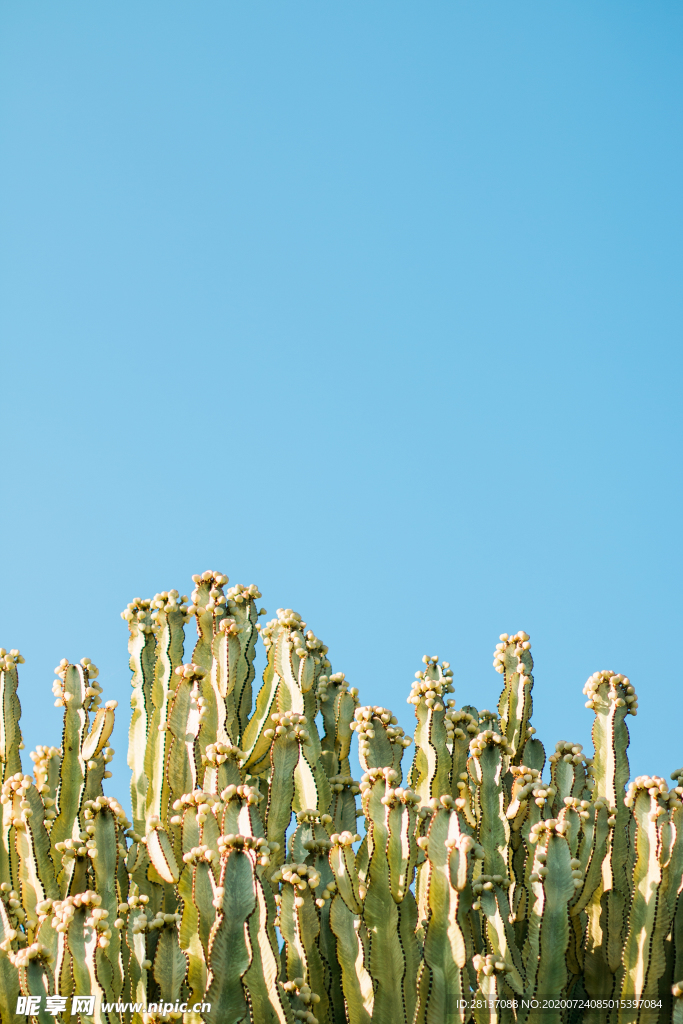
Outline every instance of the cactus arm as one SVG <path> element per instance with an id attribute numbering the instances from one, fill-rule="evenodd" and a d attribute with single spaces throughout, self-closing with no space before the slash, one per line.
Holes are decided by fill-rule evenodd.
<path id="1" fill-rule="evenodd" d="M 498 672 L 504 675 L 504 686 L 498 706 L 501 722 L 501 731 L 512 750 L 512 763 L 521 764 L 524 760 L 524 747 L 529 737 L 528 730 L 532 710 L 533 660 L 530 653 L 530 644 L 528 635 L 522 631 L 510 637 L 506 634 L 502 634 L 494 658 L 494 666 Z"/>
<path id="2" fill-rule="evenodd" d="M 187 964 L 178 942 L 178 935 L 175 927 L 165 926 L 162 931 L 157 945 L 153 967 L 154 978 L 159 986 L 161 998 L 164 1002 L 174 1003 L 179 997 L 182 985 L 186 974 Z"/>
<path id="3" fill-rule="evenodd" d="M 255 709 L 245 729 L 242 741 L 245 754 L 245 769 L 254 775 L 270 768 L 270 750 L 272 738 L 271 727 L 271 714 L 275 712 L 278 689 L 280 678 L 275 669 L 276 642 L 268 647 L 268 660 L 263 676 L 263 683 L 257 696 Z"/>
<path id="4" fill-rule="evenodd" d="M 18 970 L 10 960 L 7 955 L 16 936 L 16 930 L 12 925 L 4 899 L 0 899 L 0 949 L 2 953 L 0 957 L 0 1019 L 11 1021 L 16 1011 L 16 1004 L 20 991 Z"/>
<path id="5" fill-rule="evenodd" d="M 489 729 L 481 733 L 471 743 L 470 773 L 477 788 L 476 806 L 478 811 L 478 841 L 483 853 L 483 870 L 474 880 L 474 891 L 479 894 L 478 905 L 483 913 L 486 937 L 492 951 L 516 978 L 521 974 L 522 965 L 512 929 L 507 856 L 510 839 L 510 826 L 506 813 L 506 792 L 504 782 L 512 750 L 503 736 Z"/>
<path id="6" fill-rule="evenodd" d="M 185 793 L 190 792 L 196 788 L 198 783 L 194 744 L 199 725 L 198 713 L 196 704 L 198 673 L 204 671 L 191 664 L 183 667 L 178 679 L 168 718 L 167 729 L 171 737 L 168 749 L 167 771 L 170 791 L 169 799 L 175 801 Z"/>
<path id="7" fill-rule="evenodd" d="M 229 852 L 222 870 L 221 883 L 224 890 L 223 907 L 217 918 L 211 938 L 209 963 L 210 971 L 206 1001 L 211 1003 L 211 1011 L 206 1016 L 207 1024 L 234 1024 L 249 1020 L 249 1016 L 242 979 L 250 965 L 251 956 L 246 923 L 256 904 L 252 861 L 249 855 L 233 849 Z"/>
<path id="8" fill-rule="evenodd" d="M 46 970 L 46 965 L 41 957 L 27 961 L 19 970 L 20 985 L 22 992 L 28 995 L 36 995 L 41 996 L 41 1006 L 33 1018 L 41 1024 L 47 1024 L 54 1020 L 42 1004 L 42 998 L 49 990 L 48 972 Z"/>
<path id="9" fill-rule="evenodd" d="M 478 841 L 485 851 L 484 870 L 489 875 L 499 874 L 505 876 L 507 872 L 507 846 L 509 842 L 510 828 L 506 813 L 503 778 L 508 768 L 509 748 L 504 738 L 489 729 L 471 742 L 472 756 L 469 763 L 470 773 L 477 788 L 477 800 L 479 811 Z"/>
<path id="10" fill-rule="evenodd" d="M 266 815 L 266 826 L 268 839 L 279 844 L 280 848 L 276 863 L 280 862 L 284 856 L 285 848 L 285 834 L 291 820 L 294 791 L 294 773 L 299 757 L 299 745 L 297 740 L 288 738 L 288 734 L 284 733 L 276 738 L 271 749 L 272 772 L 270 786 L 270 795 Z"/>
<path id="11" fill-rule="evenodd" d="M 591 823 L 590 834 L 590 847 L 586 843 L 586 849 L 581 851 L 580 861 L 584 876 L 581 884 L 570 906 L 570 921 L 572 929 L 571 951 L 573 960 L 580 974 L 584 974 L 586 963 L 586 909 L 596 897 L 601 891 L 603 862 L 607 851 L 610 834 L 610 826 L 608 822 L 609 811 L 605 802 L 600 802 L 593 810 L 594 819 Z"/>
<path id="12" fill-rule="evenodd" d="M 415 731 L 415 754 L 409 778 L 410 785 L 425 803 L 433 796 L 438 796 L 448 791 L 452 767 L 452 754 L 446 743 L 452 740 L 454 730 L 446 709 L 447 701 L 445 694 L 453 692 L 452 671 L 447 663 L 443 666 L 439 664 L 437 659 L 424 656 L 426 667 L 424 671 L 417 673 L 408 702 L 414 704 L 418 726 Z"/>
<path id="13" fill-rule="evenodd" d="M 382 776 L 377 768 L 372 781 L 363 781 L 363 804 L 368 826 L 368 845 L 369 857 L 366 893 L 363 906 L 363 916 L 369 938 L 368 970 L 373 979 L 374 995 L 373 1021 L 385 1024 L 406 1020 L 406 1008 L 404 1002 L 402 985 L 406 964 L 398 933 L 399 919 L 397 904 L 392 897 L 389 864 L 387 857 L 389 837 L 383 800 L 395 800 L 395 795 L 389 796 L 389 787 L 397 773 L 388 767 Z"/>
<path id="14" fill-rule="evenodd" d="M 606 801 L 613 814 L 607 819 L 613 827 L 611 839 L 603 864 L 601 889 L 596 891 L 587 909 L 588 918 L 587 927 L 586 989 L 590 996 L 605 998 L 620 989 L 624 970 L 622 959 L 628 921 L 628 907 L 631 897 L 630 882 L 634 865 L 633 848 L 629 839 L 632 825 L 632 811 L 624 804 L 624 792 L 629 773 L 627 750 L 630 741 L 625 716 L 637 714 L 637 700 L 633 688 L 625 677 L 604 670 L 591 676 L 583 688 L 587 697 L 586 706 L 596 711 L 592 734 L 595 751 L 592 770 L 595 778 L 594 798 Z"/>
<path id="15" fill-rule="evenodd" d="M 568 906 L 576 891 L 571 865 L 571 854 L 562 823 L 549 819 L 534 826 L 530 834 L 533 856 L 529 881 L 533 896 L 533 903 L 530 909 L 526 954 L 526 990 L 529 995 L 541 994 L 556 998 L 562 994 L 567 978 L 566 952 L 570 938 Z M 556 1019 L 560 1021 L 559 1010 Z"/>
<path id="16" fill-rule="evenodd" d="M 465 837 L 461 832 L 457 813 L 453 809 L 453 799 L 448 795 L 444 799 L 451 802 L 439 806 L 432 816 L 424 847 L 428 853 L 425 869 L 429 914 L 424 943 L 424 971 L 418 991 L 418 1019 L 427 1022 L 467 1020 L 461 1001 L 470 994 L 466 968 L 469 953 L 461 925 L 461 893 L 468 884 L 468 855 L 476 845 L 469 836 Z M 457 889 L 452 883 L 452 873 L 456 875 Z M 452 859 L 461 862 L 456 866 Z"/>
<path id="17" fill-rule="evenodd" d="M 58 813 L 50 834 L 53 860 L 60 864 L 61 859 L 56 852 L 56 844 L 68 838 L 76 838 L 81 829 L 80 810 L 85 788 L 87 768 L 82 752 L 83 743 L 88 731 L 88 708 L 91 704 L 91 696 L 86 692 L 89 688 L 89 679 L 85 666 L 61 664 L 59 676 L 62 680 L 61 703 L 65 706 L 62 748 L 63 753 L 57 797 Z"/>
<path id="18" fill-rule="evenodd" d="M 335 895 L 331 902 L 330 913 L 330 926 L 337 940 L 337 954 L 341 968 L 343 989 L 349 1024 L 370 1024 L 373 1014 L 374 995 L 372 979 L 365 965 L 364 947 L 360 935 L 361 922 L 359 916 L 353 913 L 339 895 Z"/>
<path id="19" fill-rule="evenodd" d="M 683 841 L 674 820 L 673 808 L 681 805 L 678 800 L 672 802 L 664 780 L 647 776 L 636 778 L 629 788 L 627 803 L 632 808 L 636 822 L 636 856 L 633 879 L 633 894 L 629 912 L 629 928 L 623 953 L 624 973 L 621 998 L 655 998 L 666 968 L 665 941 L 673 923 L 676 898 L 683 870 Z M 680 820 L 680 809 L 675 816 Z M 629 1015 L 623 1015 L 626 1022 Z"/>
<path id="20" fill-rule="evenodd" d="M 629 737 L 625 719 L 627 715 L 637 713 L 637 699 L 633 688 L 625 677 L 606 671 L 592 675 L 583 688 L 587 698 L 586 705 L 595 711 L 595 718 L 592 732 L 595 751 L 594 770 L 597 786 L 595 795 L 605 797 L 610 807 L 616 807 L 623 799 L 629 776 L 629 767 L 627 753 Z"/>
<path id="21" fill-rule="evenodd" d="M 146 817 L 146 798 L 148 779 L 145 770 L 145 751 L 149 722 L 153 709 L 151 698 L 151 690 L 154 677 L 155 639 L 149 610 L 150 602 L 137 599 L 128 605 L 120 615 L 129 625 L 129 663 L 132 674 L 131 684 L 133 688 L 131 699 L 132 714 L 129 732 L 128 764 L 131 770 L 131 802 L 134 827 L 138 833 L 144 833 Z"/>
<path id="22" fill-rule="evenodd" d="M 275 907 L 272 891 L 269 885 L 265 885 L 257 872 L 255 879 L 256 904 L 254 912 L 248 917 L 248 928 L 252 957 L 252 961 L 243 978 L 243 982 L 248 992 L 250 1005 L 254 1019 L 265 1024 L 293 1024 L 293 1018 L 289 1002 L 285 997 L 282 987 L 278 980 L 279 966 L 277 951 L 277 941 L 274 931 Z"/>
<path id="23" fill-rule="evenodd" d="M 324 728 L 324 734 L 321 741 L 321 761 L 329 778 L 342 774 L 350 774 L 349 756 L 352 736 L 351 726 L 357 701 L 357 692 L 355 688 L 349 689 L 344 673 L 334 673 L 319 675 L 317 687 L 318 702 L 322 716 Z M 326 673 L 329 669 L 330 663 L 325 658 L 323 665 Z"/>
<path id="24" fill-rule="evenodd" d="M 93 965 L 89 943 L 86 937 L 86 907 L 80 906 L 72 916 L 68 925 L 67 938 L 74 984 L 73 995 L 87 995 L 94 994 L 101 999 L 102 994 Z M 98 1017 L 81 1014 L 82 1024 L 95 1024 Z"/>
<path id="25" fill-rule="evenodd" d="M 17 650 L 8 652 L 0 648 L 0 782 L 4 782 L 21 770 L 20 750 L 23 746 L 22 736 L 19 724 L 21 709 L 17 694 L 18 680 L 18 665 L 25 661 Z"/>
<path id="26" fill-rule="evenodd" d="M 238 741 L 241 745 L 242 737 L 247 725 L 252 708 L 252 684 L 254 677 L 254 663 L 256 642 L 258 633 L 257 624 L 258 615 L 255 602 L 262 596 L 255 584 L 248 587 L 237 585 L 228 590 L 227 608 L 238 629 L 240 652 L 235 665 L 232 686 L 239 730 Z"/>
<path id="27" fill-rule="evenodd" d="M 279 869 L 283 882 L 280 897 L 280 927 L 285 943 L 286 965 L 289 982 L 296 990 L 296 995 L 301 998 L 304 983 L 319 999 L 320 1016 L 324 1019 L 328 1016 L 328 1000 L 325 967 L 318 945 L 320 922 L 312 891 L 318 886 L 320 879 L 314 867 L 286 864 Z"/>
<path id="28" fill-rule="evenodd" d="M 210 673 L 212 654 L 214 662 L 212 676 L 217 690 L 222 696 L 222 704 L 216 719 L 216 738 L 220 739 L 220 734 L 224 729 L 233 742 L 240 743 L 252 707 L 252 687 L 258 615 L 254 601 L 261 596 L 256 585 L 245 587 L 238 584 L 228 590 L 227 596 L 223 594 L 223 587 L 229 581 L 226 575 L 207 571 L 200 577 L 192 577 L 197 585 L 192 595 L 193 607 L 196 611 L 199 637 L 192 660 Z M 207 745 L 215 741 L 207 734 Z"/>
<path id="29" fill-rule="evenodd" d="M 58 899 L 60 894 L 55 877 L 53 864 L 50 855 L 50 840 L 44 825 L 45 809 L 41 797 L 29 776 L 25 776 L 21 785 L 22 802 L 28 805 L 24 810 L 18 808 L 22 823 L 16 830 L 16 842 L 20 865 L 20 876 L 24 910 L 31 919 L 36 917 L 36 905 L 46 899 Z"/>
<path id="30" fill-rule="evenodd" d="M 179 879 L 179 871 L 171 842 L 165 830 L 160 825 L 151 829 L 146 838 L 147 851 L 151 862 L 157 873 L 164 882 L 172 885 L 177 883 Z"/>
<path id="31" fill-rule="evenodd" d="M 193 1004 L 202 1000 L 205 992 L 208 972 L 204 950 L 199 936 L 198 925 L 198 913 L 192 898 L 192 868 L 186 868 L 181 876 L 179 887 L 179 893 L 184 902 L 182 922 L 179 934 L 179 943 L 187 959 L 187 982 L 189 989 L 189 1000 Z"/>
<path id="32" fill-rule="evenodd" d="M 395 723 L 396 719 L 389 710 L 382 707 L 368 706 L 356 708 L 351 729 L 357 734 L 359 746 L 359 760 L 365 772 L 378 768 L 391 768 L 397 772 L 397 782 L 401 781 L 401 761 L 404 751 L 412 742 L 411 738 L 405 735 L 403 729 Z"/>
<path id="33" fill-rule="evenodd" d="M 178 891 L 183 903 L 183 911 L 179 934 L 179 943 L 187 958 L 187 980 L 190 991 L 190 1000 L 193 1004 L 202 1000 L 206 990 L 207 970 L 207 952 L 202 944 L 199 925 L 199 910 L 193 897 L 194 864 L 186 862 L 179 880 Z M 188 851 L 199 846 L 199 828 L 197 824 L 197 814 L 196 805 L 190 803 L 183 815 L 183 848 Z"/>
<path id="34" fill-rule="evenodd" d="M 170 798 L 169 779 L 167 771 L 158 771 L 158 766 L 166 765 L 168 760 L 168 750 L 172 735 L 165 727 L 177 680 L 176 671 L 182 664 L 184 641 L 184 628 L 187 617 L 179 608 L 174 596 L 157 594 L 151 603 L 155 643 L 155 665 L 150 697 L 151 703 L 145 749 L 144 768 L 149 781 L 145 801 L 145 817 L 148 825 L 152 817 L 159 818 L 166 826 Z"/>
<path id="35" fill-rule="evenodd" d="M 101 797 L 94 801 L 84 803 L 84 816 L 86 820 L 86 830 L 92 838 L 88 842 L 94 870 L 96 890 L 101 900 L 100 907 L 108 913 L 104 934 L 107 944 L 102 946 L 104 957 L 108 960 L 111 970 L 111 993 L 114 998 L 119 998 L 124 981 L 121 969 L 121 931 L 113 924 L 119 918 L 118 909 L 120 901 L 118 887 L 118 827 L 126 824 L 124 812 L 115 800 Z"/>
<path id="36" fill-rule="evenodd" d="M 352 833 L 343 833 L 339 835 L 333 834 L 332 839 L 332 845 L 329 855 L 329 861 L 334 874 L 339 895 L 352 914 L 360 914 L 362 910 L 362 902 L 359 889 L 359 880 L 355 856 L 352 848 L 353 838 Z"/>

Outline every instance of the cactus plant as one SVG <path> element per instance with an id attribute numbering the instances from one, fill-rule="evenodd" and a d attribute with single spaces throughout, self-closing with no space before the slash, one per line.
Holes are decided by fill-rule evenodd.
<path id="1" fill-rule="evenodd" d="M 65 716 L 61 747 L 40 747 L 32 753 L 33 775 L 22 771 L 17 651 L 0 650 L 2 840 L 0 844 L 0 1019 L 19 1020 L 18 1005 L 35 1021 L 80 1019 L 81 1024 L 143 1024 L 179 1018 L 191 1024 L 434 1024 L 494 1021 L 683 1022 L 683 769 L 673 773 L 673 787 L 656 777 L 629 779 L 627 718 L 637 713 L 635 689 L 623 675 L 598 671 L 583 688 L 594 719 L 594 756 L 563 740 L 548 757 L 531 724 L 533 665 L 528 634 L 501 635 L 493 662 L 505 683 L 497 712 L 456 705 L 449 662 L 426 656 L 408 698 L 416 713 L 415 750 L 389 708 L 362 704 L 342 672 L 333 672 L 327 648 L 290 608 L 263 626 L 257 587 L 231 587 L 222 573 L 204 572 L 189 599 L 172 590 L 126 608 L 133 687 L 128 762 L 132 773 L 130 813 L 105 791 L 116 702 L 103 703 L 96 668 L 89 659 L 57 665 L 54 694 Z M 256 642 L 266 646 L 267 663 L 254 700 Z M 193 619 L 198 630 L 194 651 L 185 662 L 185 629 Z M 350 751 L 355 733 L 362 775 L 355 780 Z"/>

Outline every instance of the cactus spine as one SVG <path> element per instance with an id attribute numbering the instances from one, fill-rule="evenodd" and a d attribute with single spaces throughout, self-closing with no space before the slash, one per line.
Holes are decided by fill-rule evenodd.
<path id="1" fill-rule="evenodd" d="M 117 702 L 104 703 L 93 662 L 59 663 L 53 690 L 65 716 L 61 747 L 38 747 L 32 775 L 22 773 L 17 651 L 0 651 L 2 839 L 0 843 L 0 1019 L 13 1021 L 18 996 L 96 996 L 93 1016 L 80 1013 L 81 1024 L 146 1024 L 180 1017 L 191 1024 L 436 1024 L 473 1021 L 683 1021 L 683 768 L 673 774 L 673 788 L 654 776 L 629 781 L 627 716 L 636 714 L 637 698 L 628 678 L 607 671 L 594 674 L 586 685 L 587 705 L 594 713 L 594 758 L 563 740 L 548 758 L 531 725 L 533 665 L 528 634 L 502 635 L 493 660 L 504 684 L 497 712 L 456 705 L 451 665 L 426 656 L 409 695 L 417 719 L 413 759 L 403 760 L 411 741 L 388 708 L 362 705 L 342 673 L 333 672 L 327 648 L 291 608 L 261 627 L 257 587 L 231 587 L 222 573 L 204 572 L 189 598 L 170 590 L 126 608 L 133 689 L 128 761 L 131 771 L 131 818 L 104 790 Z M 572 1016 L 566 1008 L 541 1014 L 531 1003 L 536 998 L 609 999 L 613 1006 Z M 262 684 L 253 698 L 254 658 L 259 637 L 268 654 Z M 198 640 L 186 662 L 185 630 L 195 620 Z M 354 780 L 350 747 L 356 734 L 362 777 Z M 41 1006 L 34 1020 L 74 1019 Z M 656 1003 L 655 1012 L 637 1006 L 638 999 Z"/>

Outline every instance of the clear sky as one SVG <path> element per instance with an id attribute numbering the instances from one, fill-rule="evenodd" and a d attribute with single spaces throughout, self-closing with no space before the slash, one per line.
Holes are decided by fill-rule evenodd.
<path id="1" fill-rule="evenodd" d="M 590 744 L 591 716 L 581 689 L 591 672 L 607 667 L 629 675 L 641 699 L 630 750 L 633 773 L 668 774 L 683 763 L 680 670 L 673 657 L 681 647 L 681 302 L 683 5 L 669 0 L 547 0 L 393 1 L 68 0 L 58 3 L 5 0 L 0 9 L 0 280 L 2 463 L 0 645 L 22 650 L 21 698 L 26 746 L 59 742 L 61 716 L 52 705 L 52 667 L 63 657 L 96 661 L 107 699 L 119 698 L 114 791 L 125 799 L 129 674 L 122 609 L 129 600 L 174 587 L 189 593 L 191 574 L 210 568 L 262 589 L 265 608 L 293 607 L 329 646 L 333 666 L 359 687 L 362 702 L 388 705 L 412 733 L 408 692 L 423 653 L 437 654 L 454 665 L 457 702 L 492 708 L 500 687 L 491 656 L 500 631 L 529 631 L 535 659 L 535 724 L 550 753 L 561 738 Z"/>

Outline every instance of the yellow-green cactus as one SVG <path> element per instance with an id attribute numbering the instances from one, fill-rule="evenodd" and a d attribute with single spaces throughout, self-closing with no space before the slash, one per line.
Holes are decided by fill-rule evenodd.
<path id="1" fill-rule="evenodd" d="M 17 999 L 37 996 L 32 1020 L 80 1020 L 81 1024 L 145 1024 L 181 1018 L 190 1024 L 434 1024 L 555 1021 L 683 1021 L 683 771 L 672 773 L 673 787 L 656 777 L 640 777 L 629 785 L 627 717 L 637 714 L 637 698 L 629 679 L 611 672 L 597 672 L 584 687 L 593 715 L 593 757 L 568 740 L 558 741 L 548 759 L 531 723 L 533 664 L 528 634 L 501 635 L 493 661 L 505 682 L 496 713 L 458 703 L 450 664 L 426 655 L 408 697 L 416 713 L 415 752 L 406 766 L 402 758 L 411 741 L 389 708 L 359 704 L 357 689 L 332 668 L 327 648 L 291 608 L 261 627 L 257 587 L 232 586 L 221 572 L 196 575 L 190 598 L 172 589 L 126 608 L 133 693 L 129 745 L 132 820 L 105 790 L 117 702 L 104 702 L 93 662 L 58 664 L 53 692 L 65 715 L 61 746 L 36 749 L 32 776 L 22 770 L 17 651 L 0 650 L 0 787 L 0 1021 L 17 1020 Z M 93 1013 L 48 1007 L 47 998 L 95 997 Z M 255 655 L 260 636 L 267 658 L 261 687 L 253 694 Z M 185 654 L 186 627 L 195 620 L 198 636 L 191 654 Z M 561 1008 L 541 1011 L 533 1002 L 553 998 Z M 588 1002 L 573 1017 L 565 1001 Z M 361 773 L 352 768 L 355 736 Z"/>

